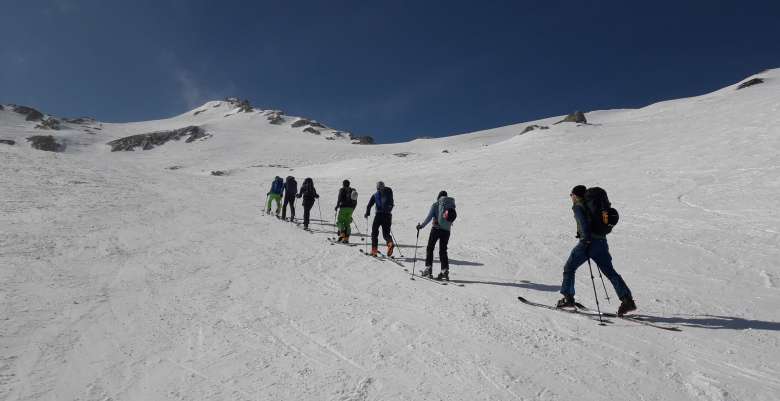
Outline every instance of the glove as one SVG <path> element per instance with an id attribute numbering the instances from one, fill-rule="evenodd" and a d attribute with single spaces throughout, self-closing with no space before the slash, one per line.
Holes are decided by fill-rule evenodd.
<path id="1" fill-rule="evenodd" d="M 297 194 L 296 197 L 297 198 L 301 198 L 301 194 Z"/>
<path id="2" fill-rule="evenodd" d="M 421 229 L 422 228 L 420 223 L 417 223 L 416 227 L 417 231 L 420 231 Z"/>
<path id="3" fill-rule="evenodd" d="M 364 216 L 365 219 L 369 219 L 367 218 L 371 215 L 368 213 L 367 212 Z"/>
<path id="4" fill-rule="evenodd" d="M 334 211 L 337 211 L 338 210 L 338 206 L 336 206 L 335 208 L 334 206 Z"/>
<path id="5" fill-rule="evenodd" d="M 318 199 L 319 197 L 319 195 L 315 195 L 315 198 Z"/>

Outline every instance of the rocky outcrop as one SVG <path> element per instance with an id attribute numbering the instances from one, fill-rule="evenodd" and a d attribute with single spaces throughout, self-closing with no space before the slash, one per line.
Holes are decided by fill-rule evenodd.
<path id="1" fill-rule="evenodd" d="M 231 97 L 224 99 L 228 102 L 234 107 L 240 108 L 239 112 L 252 112 L 254 109 L 250 103 L 247 99 L 242 100 L 238 98 L 234 97 Z"/>
<path id="2" fill-rule="evenodd" d="M 284 115 L 283 111 L 278 110 L 274 110 L 272 111 L 266 112 L 266 118 L 270 124 L 279 125 L 280 125 L 285 122 Z"/>
<path id="3" fill-rule="evenodd" d="M 39 150 L 45 151 L 56 152 L 60 152 L 64 151 L 66 147 L 64 143 L 59 143 L 51 134 L 46 136 L 32 136 L 25 139 L 30 142 L 32 147 Z"/>
<path id="4" fill-rule="evenodd" d="M 134 151 L 136 147 L 140 147 L 144 150 L 148 150 L 172 140 L 178 140 L 187 136 L 186 143 L 190 143 L 196 140 L 212 136 L 206 133 L 201 127 L 195 126 L 189 126 L 184 128 L 168 131 L 161 131 L 124 137 L 107 143 L 111 147 L 111 151 Z"/>
<path id="5" fill-rule="evenodd" d="M 580 111 L 574 111 L 576 112 L 570 114 L 567 116 L 562 120 L 555 123 L 556 124 L 562 123 L 565 122 L 571 122 L 578 123 L 587 124 L 587 121 L 584 113 Z"/>
<path id="6" fill-rule="evenodd" d="M 545 130 L 550 128 L 547 126 L 543 126 L 534 124 L 534 125 L 527 126 L 519 135 L 521 135 L 534 130 Z"/>
<path id="7" fill-rule="evenodd" d="M 12 140 L 0 139 L 0 144 L 13 145 L 15 145 L 15 141 Z"/>
<path id="8" fill-rule="evenodd" d="M 214 176 L 223 176 L 227 175 L 227 172 L 219 170 L 214 170 L 216 171 L 211 171 L 211 175 Z"/>
<path id="9" fill-rule="evenodd" d="M 349 137 L 353 144 L 368 145 L 374 144 L 375 143 L 373 137 L 369 136 L 355 136 L 349 133 Z"/>
<path id="10" fill-rule="evenodd" d="M 764 79 L 760 78 L 756 77 L 758 78 L 753 78 L 746 81 L 738 85 L 737 90 L 745 88 L 751 86 L 759 84 L 764 83 Z"/>
<path id="11" fill-rule="evenodd" d="M 55 118 L 51 117 L 50 117 L 43 121 L 34 127 L 37 129 L 56 130 L 58 130 L 61 128 L 61 124 L 59 120 Z"/>
<path id="12" fill-rule="evenodd" d="M 26 115 L 26 121 L 41 121 L 44 116 L 42 113 L 35 109 L 30 107 L 24 106 L 13 105 L 13 111 L 19 114 Z"/>
<path id="13" fill-rule="evenodd" d="M 311 121 L 307 119 L 301 118 L 291 124 L 292 127 L 295 128 L 302 127 L 308 125 L 310 125 Z"/>
<path id="14" fill-rule="evenodd" d="M 303 132 L 310 133 L 315 135 L 319 135 L 321 134 L 319 130 L 316 129 L 311 127 L 308 127 L 304 129 Z"/>
<path id="15" fill-rule="evenodd" d="M 67 123 L 74 124 L 91 124 L 97 121 L 93 118 L 87 117 L 80 117 L 78 118 L 63 118 L 63 121 Z"/>

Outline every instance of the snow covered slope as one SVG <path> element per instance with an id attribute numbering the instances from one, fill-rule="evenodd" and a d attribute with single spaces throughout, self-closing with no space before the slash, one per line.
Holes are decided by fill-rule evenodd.
<path id="1" fill-rule="evenodd" d="M 738 90 L 736 84 L 703 96 L 663 102 L 640 109 L 588 112 L 589 125 L 554 124 L 560 117 L 457 136 L 386 145 L 362 146 L 301 132 L 303 127 L 270 124 L 263 111 L 229 114 L 235 109 L 213 103 L 171 119 L 128 124 L 90 123 L 92 135 L 76 123 L 53 134 L 69 143 L 63 154 L 32 150 L 23 138 L 43 132 L 7 108 L 0 112 L 0 139 L 16 140 L 13 146 L 0 144 L 0 299 L 0 400 L 149 400 L 154 399 L 253 400 L 776 400 L 780 389 L 780 214 L 775 206 L 780 183 L 780 69 L 757 74 L 766 82 Z M 563 264 L 575 240 L 568 193 L 575 184 L 605 187 L 622 220 L 609 239 L 616 267 L 631 287 L 642 315 L 655 324 L 679 327 L 676 333 L 613 318 L 605 328 L 590 319 L 520 304 L 517 295 L 548 304 L 555 303 Z M 413 280 L 396 264 L 368 259 L 355 248 L 328 244 L 337 190 L 345 177 L 361 192 L 354 222 L 364 234 L 363 208 L 377 179 L 393 188 L 396 200 L 392 230 L 402 246 L 400 262 L 411 271 L 415 249 L 415 224 L 423 219 L 438 190 L 445 189 L 457 200 L 459 215 L 450 241 L 451 277 L 464 287 Z M 313 177 L 320 196 L 313 235 L 260 212 L 273 176 Z M 146 151 L 111 152 L 105 142 L 130 135 L 190 126 L 199 125 L 213 136 L 190 143 L 173 141 Z M 596 307 L 586 266 L 578 275 L 577 296 L 582 303 Z M 601 306 L 613 312 L 618 306 L 611 288 L 608 304 L 598 281 Z M 519 135 L 531 123 L 550 127 Z M 428 230 L 421 235 L 417 258 L 423 255 Z"/>

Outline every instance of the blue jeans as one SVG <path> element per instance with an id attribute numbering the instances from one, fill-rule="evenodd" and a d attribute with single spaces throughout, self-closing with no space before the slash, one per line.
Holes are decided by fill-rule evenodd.
<path id="1" fill-rule="evenodd" d="M 563 278 L 560 293 L 566 296 L 574 296 L 575 292 L 575 274 L 577 269 L 590 258 L 594 261 L 597 266 L 612 284 L 619 299 L 632 298 L 631 292 L 622 278 L 614 269 L 612 262 L 612 258 L 609 252 L 608 244 L 606 239 L 595 239 L 591 242 L 589 250 L 587 244 L 581 241 L 573 248 L 563 270 Z"/>

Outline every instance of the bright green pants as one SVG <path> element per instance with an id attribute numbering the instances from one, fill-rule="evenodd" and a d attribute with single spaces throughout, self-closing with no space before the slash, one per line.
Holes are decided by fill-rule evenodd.
<path id="1" fill-rule="evenodd" d="M 269 194 L 268 199 L 266 207 L 266 212 L 269 213 L 271 212 L 271 208 L 272 202 L 273 200 L 276 204 L 276 213 L 278 214 L 280 210 L 281 204 L 282 195 L 280 194 Z"/>
<path id="2" fill-rule="evenodd" d="M 352 208 L 342 207 L 339 211 L 337 221 L 337 228 L 339 233 L 343 233 L 347 236 L 351 235 L 351 230 L 352 216 L 354 209 Z"/>

